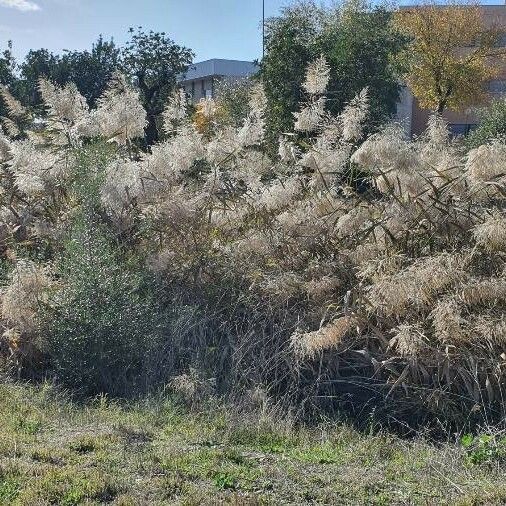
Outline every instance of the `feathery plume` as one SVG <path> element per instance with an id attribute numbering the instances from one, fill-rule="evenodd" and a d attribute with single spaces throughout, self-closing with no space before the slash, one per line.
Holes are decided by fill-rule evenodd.
<path id="1" fill-rule="evenodd" d="M 188 100 L 185 90 L 181 88 L 176 90 L 169 99 L 163 113 L 163 127 L 166 134 L 171 134 L 176 130 L 179 124 L 187 118 Z"/>
<path id="2" fill-rule="evenodd" d="M 351 316 L 343 316 L 313 332 L 305 332 L 296 331 L 290 338 L 292 348 L 297 357 L 301 359 L 313 359 L 318 353 L 338 347 L 343 342 L 343 338 L 353 330 L 357 325 L 355 318 Z"/>
<path id="3" fill-rule="evenodd" d="M 488 251 L 506 251 L 506 217 L 498 211 L 496 209 L 492 214 L 487 216 L 484 223 L 477 225 L 474 229 L 474 236 L 477 244 Z"/>
<path id="4" fill-rule="evenodd" d="M 427 348 L 427 339 L 423 332 L 421 325 L 403 324 L 394 329 L 395 334 L 390 343 L 390 347 L 395 348 L 402 357 L 419 357 Z"/>
<path id="5" fill-rule="evenodd" d="M 342 136 L 345 141 L 352 142 L 359 140 L 362 136 L 363 130 L 363 124 L 367 116 L 369 108 L 368 88 L 366 87 L 347 105 L 339 116 L 339 120 L 342 130 Z"/>
<path id="6" fill-rule="evenodd" d="M 0 95 L 5 105 L 10 118 L 19 119 L 27 116 L 27 111 L 25 107 L 13 96 L 5 85 L 0 85 Z"/>
<path id="7" fill-rule="evenodd" d="M 310 102 L 306 105 L 304 105 L 300 112 L 294 112 L 295 121 L 294 130 L 301 132 L 313 132 L 320 126 L 321 126 L 324 115 L 325 98 L 320 98 Z"/>
<path id="8" fill-rule="evenodd" d="M 3 319 L 16 328 L 16 330 L 22 333 L 29 333 L 35 331 L 37 327 L 36 314 L 40 304 L 46 299 L 47 291 L 51 285 L 51 281 L 49 277 L 47 268 L 41 267 L 30 261 L 24 260 L 19 260 L 16 265 L 10 276 L 10 280 L 9 285 L 2 290 L 1 307 L 2 315 Z"/>
<path id="9" fill-rule="evenodd" d="M 113 77 L 104 93 L 98 101 L 98 106 L 96 110 L 92 112 L 91 119 L 91 131 L 96 135 L 100 135 L 112 142 L 124 145 L 133 139 L 142 137 L 144 134 L 144 129 L 147 125 L 146 112 L 141 104 L 139 94 L 128 83 L 124 75 L 117 72 Z"/>
<path id="10" fill-rule="evenodd" d="M 311 95 L 316 95 L 325 93 L 330 79 L 330 67 L 325 57 L 322 55 L 308 66 L 305 80 L 302 87 Z"/>

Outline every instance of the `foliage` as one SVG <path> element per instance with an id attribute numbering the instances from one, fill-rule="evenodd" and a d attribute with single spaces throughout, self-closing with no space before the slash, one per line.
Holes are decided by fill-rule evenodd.
<path id="1" fill-rule="evenodd" d="M 463 4 L 453 1 L 443 6 L 431 1 L 419 6 L 408 8 L 402 8 L 396 12 L 395 19 L 396 26 L 412 40 L 399 57 L 406 81 L 422 106 L 440 113 L 447 108 L 458 111 L 482 101 L 485 96 L 485 83 L 499 74 L 505 51 L 496 45 L 501 32 L 499 28 L 494 26 L 486 26 L 481 6 L 476 3 Z"/>
<path id="2" fill-rule="evenodd" d="M 31 50 L 20 65 L 20 79 L 15 83 L 13 92 L 26 104 L 33 107 L 41 104 L 41 98 L 37 88 L 39 79 L 43 77 L 62 87 L 72 81 L 91 107 L 95 106 L 97 99 L 101 96 L 114 72 L 119 69 L 119 55 L 120 51 L 112 41 L 106 41 L 100 36 L 96 43 L 92 45 L 91 51 L 69 51 L 61 55 L 54 54 L 45 49 Z"/>
<path id="3" fill-rule="evenodd" d="M 435 114 L 422 137 L 408 141 L 398 125 L 388 125 L 362 141 L 369 119 L 370 89 L 361 90 L 337 115 L 328 114 L 326 93 L 331 77 L 330 64 L 321 55 L 309 65 L 301 86 L 305 94 L 295 113 L 294 130 L 281 137 L 275 157 L 265 150 L 266 118 L 270 106 L 259 82 L 252 88 L 245 120 L 237 127 L 219 122 L 216 102 L 207 99 L 199 104 L 200 119 L 195 123 L 184 93 L 171 95 L 163 115 L 167 138 L 142 154 L 132 142 L 141 135 L 146 116 L 137 93 L 118 75 L 91 111 L 74 86 L 57 87 L 44 80 L 39 84 L 48 116 L 25 129 L 25 138 L 0 136 L 2 253 L 12 272 L 2 290 L 2 355 L 22 373 L 37 364 L 49 371 L 45 357 L 63 380 L 86 391 L 123 392 L 127 383 L 139 388 L 158 370 L 159 380 L 193 399 L 213 393 L 271 403 L 305 417 L 338 407 L 364 416 L 368 409 L 391 424 L 435 422 L 433 427 L 469 425 L 502 418 L 504 391 L 503 355 L 506 327 L 502 313 L 506 307 L 504 171 L 506 144 L 502 137 L 470 150 L 460 140 L 450 139 L 446 123 Z M 49 331 L 41 334 L 40 317 L 47 307 Z M 42 334 L 50 342 L 48 358 L 39 347 Z M 31 360 L 27 360 L 18 343 L 31 344 Z M 356 171 L 362 172 L 363 187 L 353 186 Z M 103 152 L 84 163 L 82 154 Z M 294 141 L 304 140 L 304 152 Z"/>
<path id="4" fill-rule="evenodd" d="M 218 82 L 216 89 L 217 120 L 223 124 L 232 126 L 237 128 L 243 123 L 249 112 L 249 98 L 254 82 L 254 78 L 245 78 L 237 80 L 231 81 L 225 79 Z"/>
<path id="5" fill-rule="evenodd" d="M 10 85 L 14 79 L 15 61 L 14 57 L 12 53 L 12 42 L 9 41 L 5 50 L 1 53 L 0 60 L 0 84 L 5 85 Z"/>
<path id="6" fill-rule="evenodd" d="M 393 30 L 390 22 L 391 14 L 385 7 L 353 2 L 344 3 L 340 8 L 321 9 L 311 2 L 299 3 L 284 9 L 279 17 L 268 21 L 266 39 L 266 55 L 262 62 L 262 73 L 269 105 L 267 112 L 267 137 L 271 145 L 276 143 L 280 134 L 291 130 L 293 126 L 293 113 L 303 96 L 302 83 L 305 69 L 310 61 L 323 54 L 330 66 L 330 84 L 328 90 L 327 110 L 336 116 L 348 102 L 366 86 L 370 91 L 370 120 L 366 129 L 371 132 L 395 112 L 399 91 L 398 83 L 391 61 L 403 46 L 404 38 Z"/>
<path id="7" fill-rule="evenodd" d="M 305 69 L 311 60 L 316 57 L 314 45 L 314 41 L 318 31 L 316 20 L 319 16 L 319 12 L 314 5 L 306 3 L 284 9 L 281 16 L 267 21 L 265 40 L 266 53 L 261 64 L 261 73 L 269 105 L 266 116 L 267 140 L 270 145 L 276 145 L 279 135 L 284 132 L 289 132 L 293 127 L 293 114 L 302 98 L 302 91 L 301 86 Z"/>
<path id="8" fill-rule="evenodd" d="M 151 376 L 157 375 L 158 371 L 150 370 L 154 356 L 160 353 L 163 347 L 162 337 L 166 320 L 140 268 L 127 260 L 120 261 L 120 251 L 113 247 L 113 239 L 100 222 L 95 210 L 96 183 L 76 180 L 77 197 L 87 199 L 81 202 L 81 210 L 74 215 L 69 226 L 69 236 L 65 241 L 56 268 L 60 289 L 50 299 L 42 316 L 51 363 L 60 381 L 86 395 L 109 391 L 116 395 L 143 388 Z"/>
<path id="9" fill-rule="evenodd" d="M 183 46 L 179 46 L 162 32 L 145 32 L 140 28 L 136 31 L 130 29 L 131 38 L 124 47 L 121 54 L 123 71 L 134 79 L 140 90 L 142 103 L 147 112 L 148 124 L 146 131 L 146 142 L 148 146 L 158 140 L 157 118 L 163 111 L 164 106 L 169 96 L 175 89 L 177 75 L 185 72 L 193 60 L 194 55 L 191 50 Z"/>
<path id="10" fill-rule="evenodd" d="M 498 99 L 493 100 L 488 106 L 481 108 L 476 111 L 479 121 L 477 128 L 470 133 L 467 138 L 467 142 L 470 147 L 477 147 L 490 141 L 496 138 L 501 137 L 506 135 L 506 101 L 503 97 Z"/>
<path id="11" fill-rule="evenodd" d="M 363 89 L 367 87 L 369 91 L 369 116 L 367 126 L 367 132 L 376 129 L 386 120 L 395 114 L 399 95 L 398 78 L 391 62 L 405 45 L 405 38 L 391 28 L 392 13 L 384 6 L 369 7 L 365 4 L 351 2 L 344 5 L 338 25 L 331 25 L 324 30 L 317 44 L 319 52 L 327 57 L 331 70 L 331 77 L 328 89 L 328 110 L 333 114 L 338 114 L 349 101 Z"/>
<path id="12" fill-rule="evenodd" d="M 71 234 L 63 252 L 57 272 L 62 287 L 51 300 L 44 316 L 50 360 L 58 379 L 64 384 L 86 395 L 107 392 L 117 395 L 144 389 L 154 371 L 150 370 L 154 355 L 160 353 L 163 347 L 162 337 L 164 318 L 140 273 L 133 268 L 119 262 L 107 236 L 103 236 L 99 224 L 88 221 L 87 217 L 79 217 L 74 220 Z"/>
<path id="13" fill-rule="evenodd" d="M 148 122 L 146 127 L 145 144 L 150 145 L 159 138 L 160 122 L 160 115 L 169 96 L 175 89 L 177 75 L 184 72 L 192 61 L 194 55 L 190 49 L 177 45 L 163 33 L 153 32 L 143 32 L 140 27 L 137 31 L 130 30 L 131 37 L 124 47 L 119 47 L 112 41 L 105 41 L 101 35 L 90 50 L 78 51 L 68 51 L 61 54 L 55 54 L 45 49 L 31 50 L 19 66 L 15 62 L 10 46 L 4 53 L 0 61 L 0 84 L 8 85 L 12 95 L 37 114 L 43 113 L 43 102 L 38 86 L 40 79 L 47 79 L 62 88 L 73 82 L 81 95 L 86 99 L 88 106 L 95 107 L 113 76 L 121 70 L 141 93 L 142 104 L 146 110 Z M 14 72 L 19 67 L 19 77 Z"/>
<path id="14" fill-rule="evenodd" d="M 488 434 L 484 433 L 476 436 L 469 434 L 465 434 L 461 439 L 461 444 L 465 449 L 469 463 L 473 465 L 490 464 L 500 462 L 504 462 L 506 459 L 506 438 L 502 435 Z"/>

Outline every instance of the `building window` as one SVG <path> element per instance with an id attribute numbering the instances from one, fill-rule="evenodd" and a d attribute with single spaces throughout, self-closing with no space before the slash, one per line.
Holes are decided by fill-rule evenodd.
<path id="1" fill-rule="evenodd" d="M 195 96 L 195 81 L 192 81 L 191 84 L 191 94 L 192 100 Z"/>
<path id="2" fill-rule="evenodd" d="M 205 82 L 203 79 L 201 82 L 201 97 L 204 98 L 206 97 Z"/>
<path id="3" fill-rule="evenodd" d="M 455 137 L 458 136 L 464 136 L 468 135 L 471 131 L 475 129 L 477 125 L 475 124 L 449 124 L 449 128 L 451 136 Z"/>
<path id="4" fill-rule="evenodd" d="M 506 33 L 503 33 L 499 35 L 496 45 L 496 47 L 506 47 Z"/>
<path id="5" fill-rule="evenodd" d="M 504 80 L 490 80 L 488 84 L 488 91 L 492 93 L 505 93 L 506 91 L 506 81 Z"/>

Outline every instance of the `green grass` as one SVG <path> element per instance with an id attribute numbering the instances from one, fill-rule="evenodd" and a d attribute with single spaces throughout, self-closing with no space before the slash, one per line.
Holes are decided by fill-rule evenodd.
<path id="1" fill-rule="evenodd" d="M 204 504 L 386 504 L 449 504 L 453 505 L 502 504 L 506 503 L 506 468 L 502 439 L 464 437 L 461 443 L 448 443 L 435 446 L 421 439 L 407 441 L 387 433 L 363 434 L 346 425 L 326 423 L 312 428 L 294 428 L 284 421 L 233 414 L 233 410 L 212 406 L 199 412 L 189 412 L 168 398 L 149 399 L 133 404 L 114 402 L 101 398 L 84 406 L 75 404 L 49 386 L 33 387 L 0 383 L 0 505 L 157 504 L 199 505 Z"/>

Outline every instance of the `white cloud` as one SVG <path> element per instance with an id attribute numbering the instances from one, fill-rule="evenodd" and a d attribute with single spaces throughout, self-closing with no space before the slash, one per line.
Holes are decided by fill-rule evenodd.
<path id="1" fill-rule="evenodd" d="M 31 11 L 36 11 L 40 10 L 40 6 L 30 0 L 0 0 L 0 6 L 10 7 L 24 12 Z"/>

